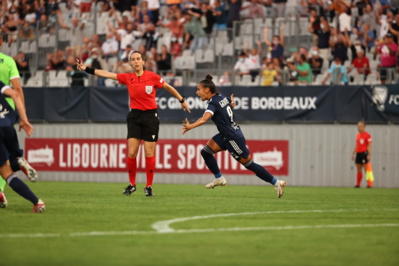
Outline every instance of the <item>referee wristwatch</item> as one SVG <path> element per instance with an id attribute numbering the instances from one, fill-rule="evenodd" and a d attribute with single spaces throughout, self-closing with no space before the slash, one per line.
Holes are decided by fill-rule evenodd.
<path id="1" fill-rule="evenodd" d="M 181 103 L 183 103 L 185 101 L 185 97 L 183 95 L 181 100 L 178 101 Z"/>

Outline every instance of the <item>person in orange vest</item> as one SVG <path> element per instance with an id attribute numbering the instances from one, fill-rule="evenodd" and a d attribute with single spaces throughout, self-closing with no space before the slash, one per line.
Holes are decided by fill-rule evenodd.
<path id="1" fill-rule="evenodd" d="M 365 170 L 367 183 L 367 187 L 370 188 L 372 187 L 374 178 L 372 172 L 370 161 L 372 152 L 372 139 L 370 134 L 365 131 L 366 124 L 364 121 L 360 121 L 357 125 L 359 134 L 357 134 L 355 147 L 352 153 L 352 160 L 354 160 L 356 164 L 357 172 L 357 177 L 356 188 L 359 188 L 363 175 L 362 168 Z"/>

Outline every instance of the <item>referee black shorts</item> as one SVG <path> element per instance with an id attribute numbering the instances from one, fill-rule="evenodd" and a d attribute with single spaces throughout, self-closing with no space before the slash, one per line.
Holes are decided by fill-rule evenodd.
<path id="1" fill-rule="evenodd" d="M 143 111 L 143 110 L 132 109 L 127 116 L 127 123 L 128 131 L 127 138 L 135 138 L 150 142 L 155 142 L 158 140 L 159 126 L 160 123 L 157 111 L 156 109 L 152 110 L 147 110 Z"/>
<path id="2" fill-rule="evenodd" d="M 358 164 L 365 164 L 369 161 L 367 159 L 368 151 L 364 151 L 366 152 L 358 153 L 356 154 L 355 163 Z"/>

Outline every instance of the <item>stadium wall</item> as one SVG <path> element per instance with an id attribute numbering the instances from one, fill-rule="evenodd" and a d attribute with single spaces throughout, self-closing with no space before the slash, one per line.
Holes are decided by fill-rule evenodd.
<path id="1" fill-rule="evenodd" d="M 355 182 L 355 166 L 350 156 L 355 144 L 355 137 L 357 132 L 356 125 L 328 124 L 256 124 L 242 124 L 243 131 L 247 139 L 258 140 L 289 140 L 289 175 L 280 177 L 287 181 L 290 186 L 315 186 L 352 187 Z M 375 179 L 375 188 L 399 188 L 399 125 L 368 125 L 366 129 L 373 137 L 373 151 L 372 162 Z M 126 124 L 74 124 L 35 124 L 34 138 L 90 138 L 123 139 L 126 135 Z M 128 179 L 126 173 L 110 172 L 51 172 L 41 171 L 39 180 L 46 181 L 114 182 L 126 183 Z M 160 139 L 207 139 L 217 132 L 214 124 L 208 124 L 189 132 L 183 137 L 180 133 L 180 124 L 161 124 Z M 157 173 L 155 179 L 155 183 L 166 183 L 205 184 L 214 177 L 210 174 L 184 174 L 180 173 L 168 174 Z M 229 184 L 252 185 L 265 184 L 255 176 L 247 175 L 227 175 Z M 23 133 L 19 133 L 20 143 L 24 148 L 25 138 Z M 144 182 L 146 176 L 142 173 L 138 173 L 138 182 Z"/>

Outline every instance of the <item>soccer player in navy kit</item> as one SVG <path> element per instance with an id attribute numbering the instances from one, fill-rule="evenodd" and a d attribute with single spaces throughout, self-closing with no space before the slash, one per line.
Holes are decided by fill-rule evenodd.
<path id="1" fill-rule="evenodd" d="M 18 92 L 14 90 L 0 81 L 0 174 L 10 187 L 21 196 L 30 201 L 31 201 L 34 206 L 32 212 L 39 213 L 45 211 L 45 204 L 30 190 L 28 186 L 17 177 L 14 173 L 14 171 L 20 170 L 16 157 L 22 156 L 22 150 L 20 149 L 16 131 L 13 125 L 20 119 L 19 128 L 24 130 L 29 137 L 33 132 L 33 126 L 28 121 L 24 105 Z M 6 96 L 11 97 L 15 104 L 18 113 L 13 109 L 6 99 Z M 0 198 L 4 196 L 2 192 L 0 192 Z M 7 204 L 3 200 L 3 204 Z"/>
<path id="2" fill-rule="evenodd" d="M 127 166 L 129 173 L 130 184 L 125 189 L 123 194 L 128 195 L 136 191 L 136 177 L 137 167 L 136 158 L 141 141 L 143 140 L 146 160 L 146 172 L 147 182 L 144 191 L 146 196 L 153 196 L 152 190 L 152 186 L 155 168 L 155 146 L 158 139 L 159 125 L 159 120 L 157 112 L 157 105 L 155 100 L 156 94 L 156 89 L 163 88 L 179 100 L 183 110 L 190 112 L 188 105 L 184 98 L 175 88 L 168 84 L 158 75 L 152 72 L 144 70 L 144 60 L 140 52 L 134 51 L 129 55 L 129 62 L 134 71 L 133 73 L 112 73 L 104 70 L 89 68 L 84 65 L 77 60 L 77 68 L 86 72 L 95 75 L 116 80 L 121 84 L 126 84 L 130 98 L 130 106 L 131 110 L 127 116 L 128 132 L 128 149 Z"/>
<path id="3" fill-rule="evenodd" d="M 216 186 L 224 186 L 227 184 L 226 180 L 222 175 L 215 159 L 213 155 L 219 151 L 228 150 L 232 156 L 249 170 L 253 171 L 259 178 L 275 186 L 279 199 L 283 194 L 283 190 L 287 182 L 275 178 L 263 167 L 253 161 L 247 147 L 245 138 L 238 124 L 234 121 L 234 117 L 232 109 L 235 105 L 233 95 L 229 98 L 217 92 L 215 85 L 212 81 L 212 76 L 207 75 L 205 79 L 198 84 L 196 94 L 200 97 L 202 101 L 209 101 L 208 106 L 203 116 L 193 123 L 189 123 L 187 117 L 182 128 L 182 134 L 205 123 L 211 118 L 217 127 L 219 133 L 209 139 L 201 152 L 201 154 L 207 166 L 216 178 L 210 183 L 206 185 L 206 188 L 212 189 Z"/>

